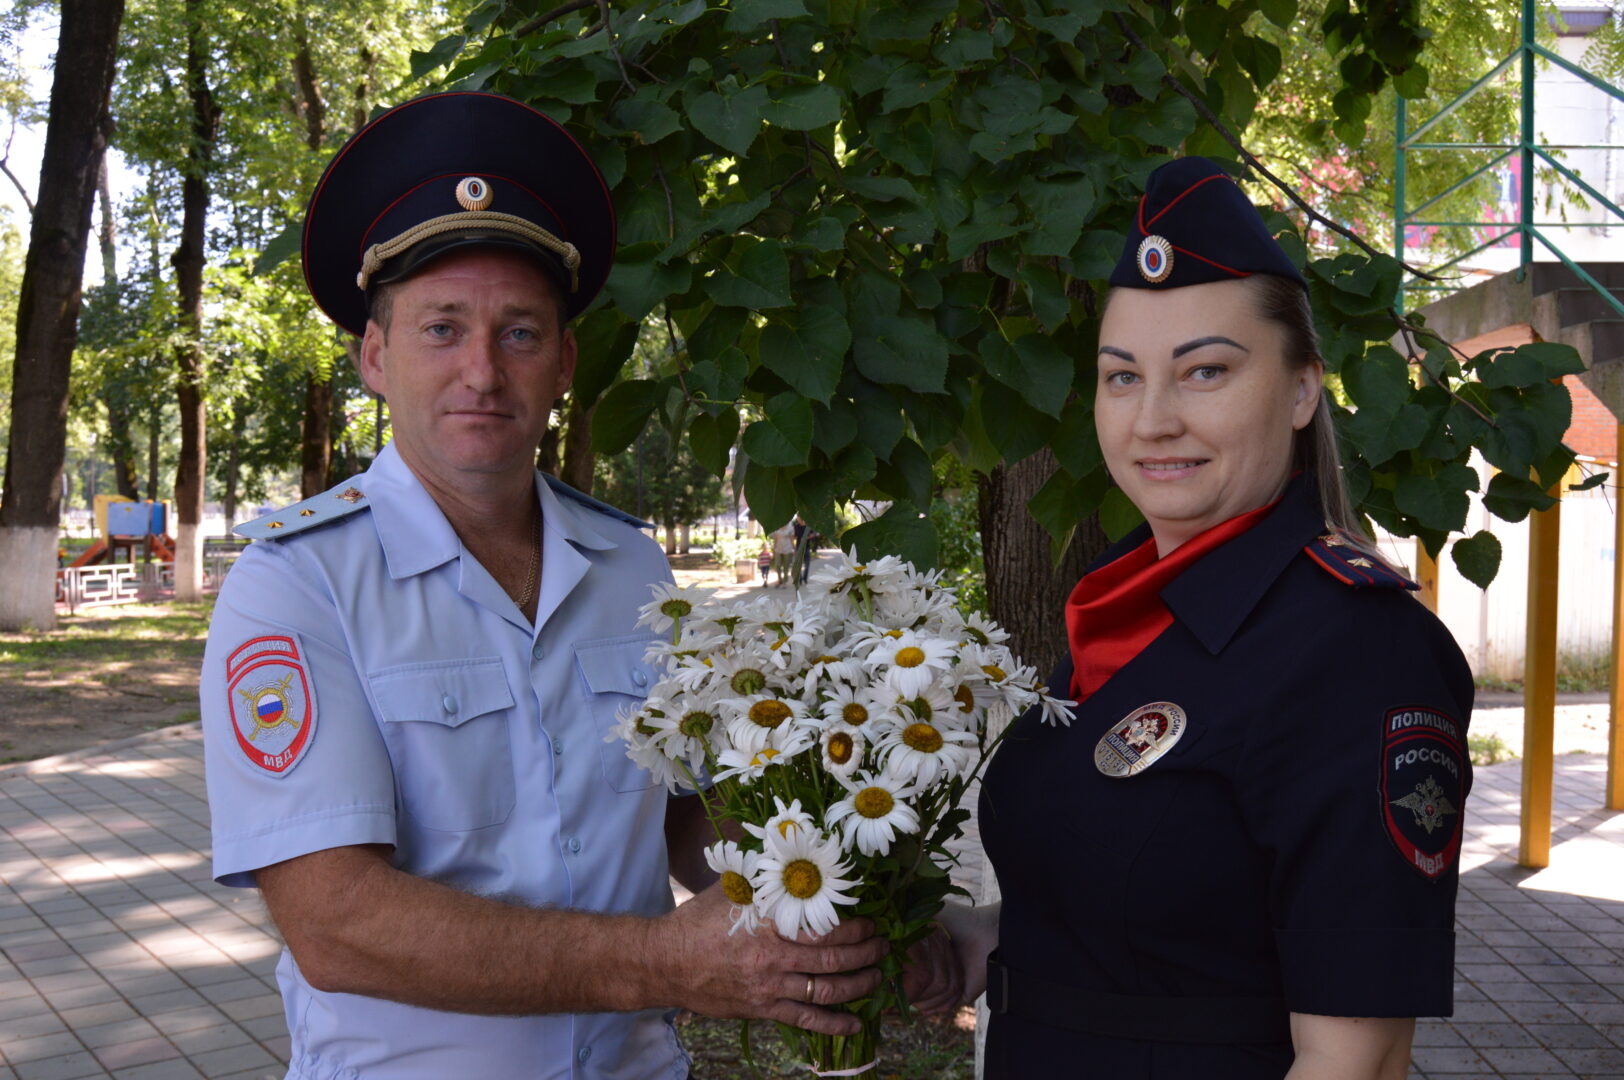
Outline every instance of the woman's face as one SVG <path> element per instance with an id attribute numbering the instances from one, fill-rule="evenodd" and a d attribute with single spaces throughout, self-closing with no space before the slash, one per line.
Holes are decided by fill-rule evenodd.
<path id="1" fill-rule="evenodd" d="M 1252 285 L 1236 279 L 1161 291 L 1123 287 L 1113 294 L 1101 326 L 1095 421 L 1106 464 L 1113 478 L 1149 522 L 1161 556 L 1210 527 L 1275 500 L 1289 479 L 1295 432 L 1309 425 L 1319 400 L 1323 368 L 1317 363 L 1293 372 L 1283 360 L 1281 328 L 1257 314 Z"/>

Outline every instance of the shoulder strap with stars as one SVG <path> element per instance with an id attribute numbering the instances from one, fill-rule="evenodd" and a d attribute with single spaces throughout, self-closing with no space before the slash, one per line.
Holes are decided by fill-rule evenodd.
<path id="1" fill-rule="evenodd" d="M 557 496 L 570 499 L 600 513 L 639 529 L 653 529 L 654 525 L 611 505 L 593 498 L 566 484 L 552 475 L 544 473 L 545 481 Z"/>
<path id="2" fill-rule="evenodd" d="M 1410 590 L 1420 589 L 1418 585 L 1397 571 L 1368 549 L 1364 541 L 1347 531 L 1334 528 L 1317 537 L 1304 548 L 1305 553 L 1334 578 L 1351 587 L 1400 588 Z"/>
<path id="3" fill-rule="evenodd" d="M 342 518 L 368 507 L 366 497 L 358 482 L 361 478 L 353 478 L 311 498 L 237 526 L 233 530 L 234 534 L 251 539 L 281 539 Z"/>

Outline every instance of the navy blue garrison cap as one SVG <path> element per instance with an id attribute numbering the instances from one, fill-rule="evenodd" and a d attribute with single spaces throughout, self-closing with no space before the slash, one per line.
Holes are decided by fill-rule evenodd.
<path id="1" fill-rule="evenodd" d="M 404 278 L 451 249 L 473 246 L 510 248 L 532 255 L 558 283 L 568 318 L 579 314 L 595 297 L 609 274 L 615 241 L 615 217 L 610 195 L 599 171 L 579 143 L 550 118 L 519 101 L 488 93 L 452 92 L 423 96 L 382 114 L 361 129 L 328 165 L 310 201 L 303 236 L 303 264 L 308 288 L 322 310 L 344 329 L 361 335 L 367 320 L 367 289 Z"/>
<path id="2" fill-rule="evenodd" d="M 1113 287 L 1168 289 L 1264 274 L 1288 278 L 1307 288 L 1301 274 L 1266 228 L 1261 216 L 1240 188 L 1220 166 L 1205 157 L 1193 156 L 1176 159 L 1157 168 L 1150 176 L 1122 254 L 1109 280 Z"/>

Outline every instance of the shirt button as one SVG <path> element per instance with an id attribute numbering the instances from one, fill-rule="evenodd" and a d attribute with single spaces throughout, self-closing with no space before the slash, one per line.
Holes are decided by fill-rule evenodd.
<path id="1" fill-rule="evenodd" d="M 632 670 L 632 679 L 634 684 L 641 688 L 647 685 L 648 680 L 648 676 L 641 668 Z"/>
<path id="2" fill-rule="evenodd" d="M 444 711 L 449 714 L 453 714 L 457 711 L 458 705 L 457 697 L 448 694 L 443 697 L 442 704 Z"/>
<path id="3" fill-rule="evenodd" d="M 552 748 L 555 755 L 562 755 L 562 742 L 561 738 L 554 737 L 552 741 Z"/>
<path id="4" fill-rule="evenodd" d="M 578 853 L 581 849 L 581 843 L 578 837 L 571 837 L 568 841 L 567 846 L 571 853 Z"/>
<path id="5" fill-rule="evenodd" d="M 534 644 L 532 650 L 532 655 L 534 659 L 539 660 L 544 657 L 545 651 L 542 645 L 539 642 Z"/>
<path id="6" fill-rule="evenodd" d="M 578 1062 L 584 1063 L 590 1058 L 592 1051 L 590 1046 L 583 1046 L 578 1050 L 577 1057 Z"/>

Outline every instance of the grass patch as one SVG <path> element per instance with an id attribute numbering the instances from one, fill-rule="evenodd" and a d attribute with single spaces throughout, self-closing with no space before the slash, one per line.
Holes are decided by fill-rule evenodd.
<path id="1" fill-rule="evenodd" d="M 199 603 L 146 604 L 90 610 L 84 613 L 60 618 L 55 632 L 0 633 L 0 663 L 49 668 L 62 661 L 124 661 L 201 659 L 213 605 L 212 600 Z"/>
<path id="2" fill-rule="evenodd" d="M 1603 692 L 1609 690 L 1612 659 L 1609 651 L 1589 652 L 1561 651 L 1557 657 L 1557 691 L 1565 693 L 1582 693 Z M 1475 688 L 1482 690 L 1522 693 L 1524 687 L 1523 680 L 1480 676 L 1474 679 Z"/>
<path id="3" fill-rule="evenodd" d="M 686 1014 L 677 1020 L 681 1041 L 694 1060 L 693 1077 L 705 1080 L 803 1080 L 810 1075 L 792 1056 L 773 1024 L 764 1022 L 752 1023 L 750 1033 L 755 1072 L 742 1059 L 738 1021 L 709 1019 Z M 891 1017 L 882 1024 L 880 1066 L 863 1076 L 881 1080 L 972 1080 L 974 1073 L 974 1031 L 958 1028 L 950 1017 L 917 1017 L 909 1025 Z"/>
<path id="4" fill-rule="evenodd" d="M 1471 763 L 1475 766 L 1489 766 L 1516 759 L 1518 755 L 1507 743 L 1497 735 L 1468 735 L 1468 750 Z"/>

